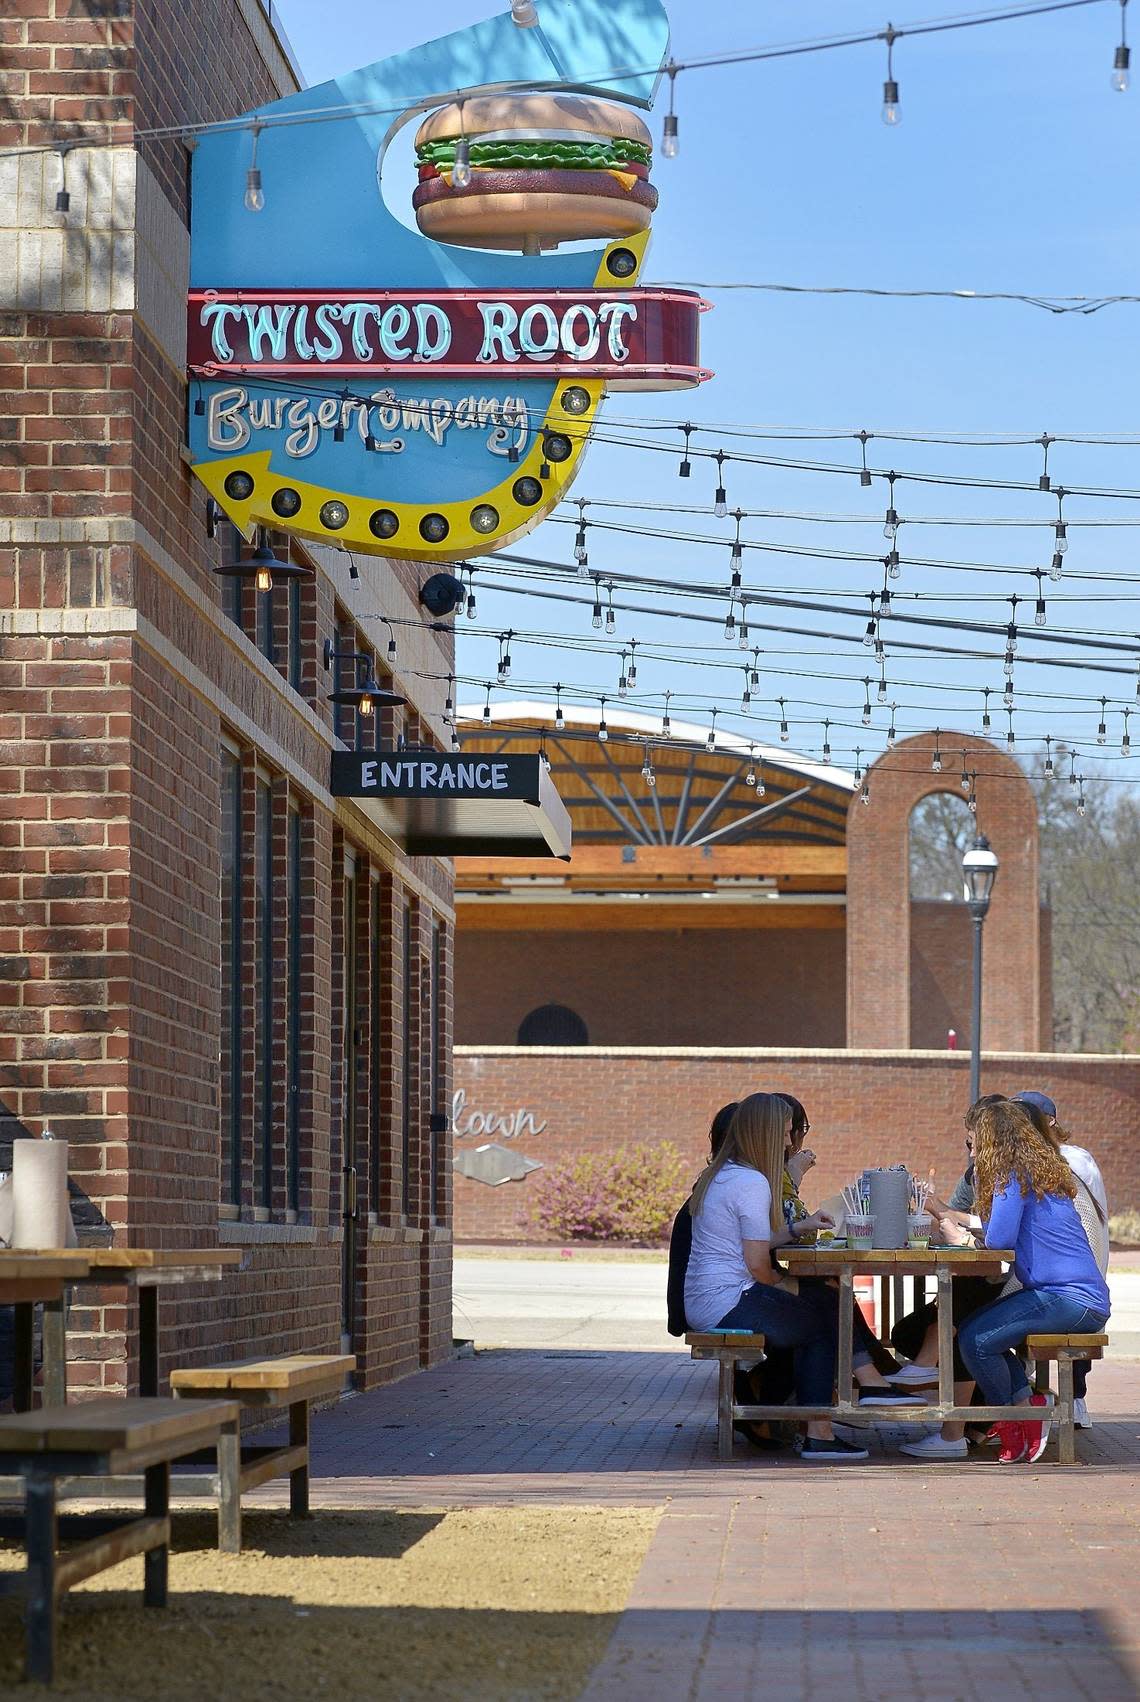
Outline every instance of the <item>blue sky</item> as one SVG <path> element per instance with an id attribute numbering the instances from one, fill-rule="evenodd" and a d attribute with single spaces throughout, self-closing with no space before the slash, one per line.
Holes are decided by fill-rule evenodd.
<path id="1" fill-rule="evenodd" d="M 1136 433 L 1136 344 L 1140 305 L 1060 317 L 1022 304 L 759 294 L 711 287 L 744 281 L 1098 295 L 1136 289 L 1138 243 L 1131 169 L 1140 121 L 1140 85 L 1122 97 L 1108 85 L 1121 11 L 1108 1 L 1066 13 L 898 42 L 894 51 L 904 122 L 890 130 L 879 121 L 885 52 L 881 44 L 679 76 L 680 156 L 653 165 L 661 200 L 644 278 L 702 286 L 716 308 L 703 319 L 703 358 L 717 376 L 696 393 L 611 396 L 604 419 L 971 434 Z M 858 644 L 879 566 L 748 551 L 745 585 L 821 597 L 857 592 L 862 619 L 789 615 L 794 623 L 855 636 L 855 644 L 760 634 L 764 683 L 744 719 L 738 658 L 717 628 L 619 612 L 618 638 L 691 644 L 699 669 L 662 661 L 639 667 L 639 692 L 653 713 L 667 687 L 695 719 L 717 704 L 722 727 L 770 743 L 785 695 L 795 745 L 818 756 L 826 715 L 837 760 L 882 748 L 889 710 L 877 707 L 871 653 Z M 630 509 L 610 518 L 721 539 L 721 546 L 591 533 L 590 568 L 727 582 L 732 524 L 712 517 L 713 469 L 698 462 L 687 485 L 675 476 L 678 458 L 594 444 L 573 497 L 702 506 L 702 514 L 667 516 Z M 428 10 L 385 0 L 284 0 L 277 8 L 310 84 L 476 21 L 497 8 L 474 0 L 439 0 Z M 825 521 L 753 518 L 743 536 L 767 544 L 883 552 L 884 483 L 729 462 L 729 505 L 840 517 Z M 1135 703 L 1134 679 L 1096 667 L 1081 673 L 1021 661 L 1046 650 L 1022 633 L 1014 716 L 1020 749 L 1045 733 L 1073 740 L 1117 774 L 1122 705 Z M 863 4 L 739 5 L 723 0 L 676 0 L 671 10 L 675 58 L 883 25 Z M 995 687 L 995 728 L 1002 731 L 1000 642 L 987 640 L 991 662 L 901 656 L 897 622 L 887 637 L 888 700 L 898 702 L 898 729 L 980 727 L 982 685 Z M 1136 586 L 1076 581 L 1071 570 L 1134 574 L 1134 527 L 1072 527 L 1063 581 L 1046 585 L 1050 626 L 1129 635 L 1140 628 Z M 899 535 L 902 554 L 1048 568 L 1053 536 L 1047 527 L 912 525 Z M 1036 482 L 1039 449 L 873 443 L 871 466 Z M 895 499 L 903 518 L 1055 519 L 1056 499 L 1044 494 L 905 485 Z M 895 595 L 950 593 L 936 614 L 1008 619 L 1000 599 L 1035 588 L 1010 574 L 951 573 L 906 565 Z M 612 695 L 620 665 L 610 651 L 565 653 L 516 639 L 508 698 L 559 680 Z M 480 592 L 477 626 L 592 637 L 588 612 L 520 596 L 519 588 Z M 1139 449 L 1057 444 L 1049 457 L 1054 483 L 1140 489 Z M 855 464 L 857 443 L 751 443 L 754 451 Z M 498 645 L 460 623 L 460 671 L 491 678 Z M 517 549 L 568 564 L 573 533 L 552 519 Z M 1140 519 L 1140 502 L 1071 498 L 1067 520 Z M 1110 745 L 1095 747 L 1100 695 L 1109 697 Z M 872 673 L 873 727 L 860 726 L 864 677 Z M 1079 703 L 1029 699 L 1028 690 L 1080 695 Z M 894 17 L 896 26 L 929 14 L 919 9 Z M 716 449 L 717 433 L 693 441 Z"/>

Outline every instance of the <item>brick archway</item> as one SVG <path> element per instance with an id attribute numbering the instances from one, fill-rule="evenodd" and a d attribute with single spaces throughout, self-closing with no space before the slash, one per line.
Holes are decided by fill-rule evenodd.
<path id="1" fill-rule="evenodd" d="M 976 770 L 977 822 L 1001 861 L 985 932 L 982 1032 L 985 1049 L 1019 1053 L 1041 1049 L 1041 980 L 1037 810 L 1032 791 L 1019 764 L 988 741 L 969 734 L 946 733 L 939 736 L 945 764 L 943 773 L 932 772 L 933 735 L 921 734 L 901 741 L 872 765 L 867 776 L 871 802 L 864 807 L 856 790 L 848 815 L 847 940 L 847 1046 L 862 1049 L 908 1049 L 911 1043 L 909 853 L 909 820 L 914 806 L 932 793 L 953 791 L 963 749 L 969 769 Z"/>

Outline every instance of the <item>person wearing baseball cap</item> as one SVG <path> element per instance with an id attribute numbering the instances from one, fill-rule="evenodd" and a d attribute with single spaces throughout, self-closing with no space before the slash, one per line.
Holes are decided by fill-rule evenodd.
<path id="1" fill-rule="evenodd" d="M 1107 1270 L 1109 1254 L 1108 1211 L 1106 1191 L 1101 1173 L 1095 1159 L 1086 1149 L 1071 1142 L 1058 1120 L 1056 1104 L 1046 1093 L 1032 1089 L 1018 1092 L 1011 1097 L 1026 1107 L 1040 1132 L 1055 1145 L 1068 1164 L 1077 1183 L 1076 1208 L 1098 1266 L 1103 1276 Z M 1086 1405 L 1087 1379 L 1091 1361 L 1074 1361 L 1074 1417 L 1077 1428 L 1090 1428 L 1092 1421 Z"/>

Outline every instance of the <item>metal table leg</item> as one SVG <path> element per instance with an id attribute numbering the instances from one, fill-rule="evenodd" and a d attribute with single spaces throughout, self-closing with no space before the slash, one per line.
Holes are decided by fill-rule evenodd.
<path id="1" fill-rule="evenodd" d="M 850 1265 L 843 1265 L 839 1275 L 837 1390 L 838 1405 L 850 1407 L 853 1403 L 853 1373 L 852 1369 L 853 1339 L 854 1285 L 853 1271 Z"/>
<path id="2" fill-rule="evenodd" d="M 66 1299 L 62 1296 L 57 1300 L 45 1300 L 43 1311 L 43 1396 L 45 1405 L 64 1405 L 67 1397 Z"/>
<path id="3" fill-rule="evenodd" d="M 15 1304 L 15 1326 L 13 1380 L 13 1407 L 16 1412 L 28 1412 L 32 1409 L 34 1366 L 34 1302 L 22 1301 Z"/>
<path id="4" fill-rule="evenodd" d="M 144 1396 L 156 1396 L 159 1390 L 158 1315 L 158 1300 L 159 1290 L 157 1286 L 145 1285 L 137 1288 L 139 1311 L 139 1380 L 140 1394 Z"/>
<path id="5" fill-rule="evenodd" d="M 953 1340 L 952 1275 L 946 1264 L 940 1264 L 937 1269 L 937 1323 L 939 1354 L 938 1379 L 939 1405 L 944 1408 L 953 1407 Z"/>

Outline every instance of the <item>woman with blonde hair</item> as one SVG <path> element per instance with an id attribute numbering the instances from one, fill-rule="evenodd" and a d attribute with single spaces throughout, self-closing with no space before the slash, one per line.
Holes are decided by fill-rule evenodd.
<path id="1" fill-rule="evenodd" d="M 1054 1144 L 1039 1133 L 1024 1106 L 1007 1100 L 987 1108 L 978 1121 L 975 1146 L 976 1199 L 988 1247 L 1015 1249 L 1013 1272 L 1022 1288 L 986 1305 L 959 1324 L 958 1341 L 963 1362 L 979 1386 L 987 1404 L 1014 1408 L 1019 1416 L 996 1425 L 1002 1445 L 1000 1460 L 1005 1464 L 1038 1460 L 1043 1452 L 1050 1428 L 1036 1410 L 1047 1406 L 1047 1396 L 1032 1394 L 1023 1368 L 1013 1349 L 1033 1333 L 1098 1333 L 1110 1314 L 1110 1297 L 1073 1201 L 1077 1190 L 1071 1169 Z"/>
<path id="2" fill-rule="evenodd" d="M 692 1218 L 692 1248 L 685 1280 L 684 1309 L 691 1330 L 734 1329 L 762 1333 L 773 1346 L 793 1351 L 796 1400 L 801 1406 L 829 1406 L 832 1400 L 837 1348 L 837 1294 L 822 1284 L 801 1295 L 794 1280 L 774 1265 L 771 1252 L 833 1222 L 821 1211 L 787 1225 L 781 1203 L 785 1147 L 791 1131 L 791 1110 L 779 1095 L 751 1094 L 738 1105 L 721 1149 L 697 1180 L 689 1205 Z M 806 1462 L 866 1459 L 867 1450 L 835 1438 L 829 1421 L 810 1420 L 801 1458 Z M 856 1379 L 861 1386 L 861 1405 L 900 1403 L 871 1364 L 869 1356 L 857 1346 L 853 1355 Z"/>

